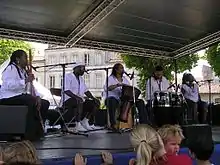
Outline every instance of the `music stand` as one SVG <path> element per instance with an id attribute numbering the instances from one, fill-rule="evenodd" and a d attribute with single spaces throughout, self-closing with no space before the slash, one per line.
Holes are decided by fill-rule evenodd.
<path id="1" fill-rule="evenodd" d="M 50 67 L 61 66 L 62 68 L 63 79 L 62 82 L 62 103 L 63 107 L 61 108 L 65 109 L 65 103 L 64 105 L 65 96 L 65 92 L 64 94 L 65 88 L 65 71 L 66 65 L 70 65 L 75 64 L 75 62 L 73 63 L 67 63 L 57 64 L 47 65 L 35 67 L 32 68 L 36 71 L 39 68 L 46 67 Z M 66 133 L 76 135 L 80 135 L 88 137 L 88 134 L 77 132 L 69 131 L 68 126 L 67 126 L 61 113 L 59 112 L 58 112 L 60 116 L 57 120 L 60 118 L 63 122 L 64 124 L 65 130 L 61 130 L 62 133 Z"/>

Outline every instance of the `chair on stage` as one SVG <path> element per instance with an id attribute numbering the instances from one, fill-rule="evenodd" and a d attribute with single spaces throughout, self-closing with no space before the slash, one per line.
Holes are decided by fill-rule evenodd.
<path id="1" fill-rule="evenodd" d="M 66 122 L 67 128 L 68 126 L 73 124 L 73 120 L 75 119 L 75 116 L 73 117 L 67 122 L 67 121 L 65 117 L 66 113 L 67 115 L 68 109 L 62 106 L 62 104 L 57 102 L 54 96 L 62 97 L 60 96 L 62 96 L 62 92 L 61 88 L 50 88 L 50 91 L 53 99 L 56 106 L 55 110 L 58 112 L 59 112 L 60 116 L 59 117 L 53 124 L 53 126 L 55 126 L 57 122 L 61 119 Z"/>

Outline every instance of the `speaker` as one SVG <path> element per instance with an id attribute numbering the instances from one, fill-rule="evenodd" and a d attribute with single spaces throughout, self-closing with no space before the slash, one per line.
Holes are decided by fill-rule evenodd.
<path id="1" fill-rule="evenodd" d="M 185 135 L 185 139 L 183 140 L 181 145 L 185 147 L 187 147 L 189 140 L 193 139 L 197 139 L 200 136 L 204 136 L 212 138 L 212 129 L 210 125 L 204 124 L 195 124 L 193 125 L 186 125 L 182 126 L 184 137 Z"/>
<path id="2" fill-rule="evenodd" d="M 14 137 L 17 136 L 24 136 L 26 128 L 26 118 L 28 110 L 29 109 L 25 106 L 12 106 L 0 105 L 0 140 L 9 141 Z"/>

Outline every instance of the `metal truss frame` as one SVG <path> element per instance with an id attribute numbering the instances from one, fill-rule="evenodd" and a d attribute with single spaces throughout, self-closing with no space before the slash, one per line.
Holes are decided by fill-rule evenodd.
<path id="1" fill-rule="evenodd" d="M 220 31 L 217 31 L 217 32 L 200 39 L 177 50 L 171 53 L 170 56 L 176 59 L 180 58 L 187 55 L 192 54 L 211 45 L 215 43 L 220 42 Z"/>
<path id="2" fill-rule="evenodd" d="M 168 56 L 169 52 L 162 51 L 149 49 L 142 48 L 130 46 L 115 44 L 102 42 L 87 40 L 82 39 L 74 45 L 74 47 L 92 49 L 96 49 L 106 51 L 111 51 L 115 52 L 124 53 L 136 56 L 148 57 L 155 58 L 164 58 L 168 59 L 173 57 Z"/>
<path id="3" fill-rule="evenodd" d="M 34 42 L 40 42 L 45 44 L 49 44 L 64 45 L 66 42 L 66 38 L 64 37 L 60 37 L 52 35 L 43 34 L 37 33 L 27 32 L 15 30 L 6 29 L 4 28 L 0 28 L 0 37 L 5 38 L 11 39 L 15 39 L 27 41 Z"/>
<path id="4" fill-rule="evenodd" d="M 126 0 L 103 0 L 103 1 L 100 5 L 96 7 L 94 11 L 85 18 L 70 34 L 67 38 L 67 42 L 65 46 L 69 45 L 72 47 L 84 36 L 89 32 L 98 24 L 104 19 L 119 6 Z"/>

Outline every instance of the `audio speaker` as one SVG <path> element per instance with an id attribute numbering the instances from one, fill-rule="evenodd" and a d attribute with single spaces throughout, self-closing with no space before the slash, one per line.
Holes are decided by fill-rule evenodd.
<path id="1" fill-rule="evenodd" d="M 29 109 L 25 106 L 12 106 L 0 105 L 0 140 L 7 141 L 13 140 L 10 138 L 17 137 L 21 136 L 20 137 L 24 136 L 26 129 L 26 118 L 28 110 Z"/>
<path id="2" fill-rule="evenodd" d="M 183 146 L 187 147 L 188 142 L 192 139 L 196 139 L 200 136 L 204 136 L 212 138 L 212 129 L 210 125 L 204 124 L 195 124 L 193 125 L 186 125 L 182 126 L 184 137 L 185 135 L 185 138 L 182 143 L 182 147 Z"/>

